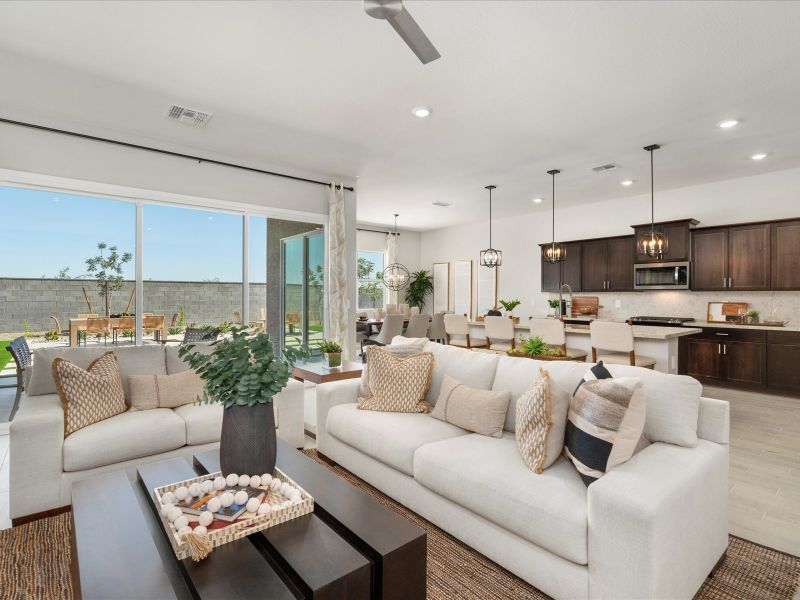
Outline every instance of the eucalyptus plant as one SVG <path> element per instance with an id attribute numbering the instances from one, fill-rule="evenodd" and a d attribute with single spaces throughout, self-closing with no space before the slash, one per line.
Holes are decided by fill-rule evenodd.
<path id="1" fill-rule="evenodd" d="M 229 335 L 212 343 L 213 349 L 209 354 L 193 351 L 195 345 L 182 346 L 178 353 L 205 382 L 202 398 L 198 398 L 200 403 L 222 403 L 226 409 L 235 405 L 250 406 L 272 402 L 273 397 L 286 386 L 294 363 L 301 358 L 308 358 L 310 352 L 305 348 L 287 348 L 281 353 L 276 353 L 269 334 L 265 332 L 251 334 L 247 327 L 231 327 Z"/>

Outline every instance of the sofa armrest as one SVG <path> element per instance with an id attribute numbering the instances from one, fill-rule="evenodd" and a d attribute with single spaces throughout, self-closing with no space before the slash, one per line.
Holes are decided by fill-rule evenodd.
<path id="1" fill-rule="evenodd" d="M 57 393 L 37 396 L 22 396 L 19 408 L 10 426 L 10 515 L 12 519 L 60 507 L 60 490 L 63 467 L 64 416 L 62 404 Z"/>
<path id="2" fill-rule="evenodd" d="M 721 400 L 706 398 L 701 398 L 698 420 L 698 429 L 697 434 L 699 438 L 718 443 L 719 444 L 729 444 L 730 432 L 730 407 L 729 402 Z"/>
<path id="3" fill-rule="evenodd" d="M 339 404 L 352 403 L 357 402 L 360 383 L 360 379 L 350 379 L 321 384 L 316 387 L 316 426 L 317 446 L 320 451 L 324 453 L 328 437 L 326 425 L 328 413 L 331 408 Z"/>
<path id="4" fill-rule="evenodd" d="M 303 383 L 293 379 L 289 379 L 286 387 L 272 398 L 277 412 L 277 434 L 284 441 L 296 448 L 302 448 L 305 442 L 304 419 L 304 405 L 305 387 Z"/>
<path id="5" fill-rule="evenodd" d="M 692 598 L 728 546 L 728 471 L 729 447 L 701 439 L 695 448 L 687 448 L 661 443 L 652 444 L 625 463 L 611 471 L 588 487 L 588 550 L 590 598 Z"/>

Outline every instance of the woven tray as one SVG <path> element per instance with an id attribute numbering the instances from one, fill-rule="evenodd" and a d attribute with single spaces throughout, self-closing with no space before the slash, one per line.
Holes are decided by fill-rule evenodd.
<path id="1" fill-rule="evenodd" d="M 235 521 L 219 529 L 209 530 L 206 536 L 214 548 L 268 528 L 312 512 L 314 508 L 314 500 L 306 491 L 279 469 L 275 468 L 273 478 L 286 482 L 298 490 L 301 496 L 301 501 L 288 507 L 271 511 L 265 515 L 245 512 Z M 157 511 L 176 556 L 180 559 L 190 558 L 190 550 L 188 544 L 179 539 L 169 520 L 160 515 L 161 499 L 164 494 L 181 486 L 188 486 L 193 483 L 198 483 L 221 476 L 220 472 L 213 473 L 155 488 L 154 492 Z M 289 499 L 276 492 L 268 491 L 266 501 L 271 505 L 278 505 Z M 260 489 L 268 490 L 268 486 L 259 486 Z M 185 514 L 191 520 L 194 516 Z"/>

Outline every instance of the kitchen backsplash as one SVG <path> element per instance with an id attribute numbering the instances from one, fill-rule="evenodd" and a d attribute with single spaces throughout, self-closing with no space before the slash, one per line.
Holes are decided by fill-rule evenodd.
<path id="1" fill-rule="evenodd" d="M 792 325 L 800 325 L 800 292 L 703 292 L 681 291 L 651 291 L 645 292 L 611 293 L 575 293 L 574 296 L 598 296 L 600 306 L 598 318 L 623 321 L 633 316 L 653 316 L 692 317 L 697 320 L 706 320 L 708 302 L 724 301 L 747 302 L 750 309 L 760 311 L 762 319 L 790 321 Z M 550 298 L 558 298 L 557 294 L 551 294 Z"/>

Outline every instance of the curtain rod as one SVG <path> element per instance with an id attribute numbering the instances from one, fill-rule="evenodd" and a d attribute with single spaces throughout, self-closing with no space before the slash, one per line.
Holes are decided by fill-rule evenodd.
<path id="1" fill-rule="evenodd" d="M 330 187 L 330 183 L 257 168 L 177 152 L 96 136 L 65 130 L 35 124 L 8 119 L 0 117 L 0 123 L 13 125 L 95 141 L 112 144 L 124 147 L 148 151 L 165 155 L 218 165 L 268 175 Z M 353 192 L 355 188 L 336 184 L 337 189 L 342 187 L 346 190 Z"/>
<path id="2" fill-rule="evenodd" d="M 393 234 L 392 232 L 361 228 L 357 228 L 357 231 L 369 232 L 382 234 L 389 235 L 396 235 L 398 236 L 402 234 L 398 233 Z"/>

